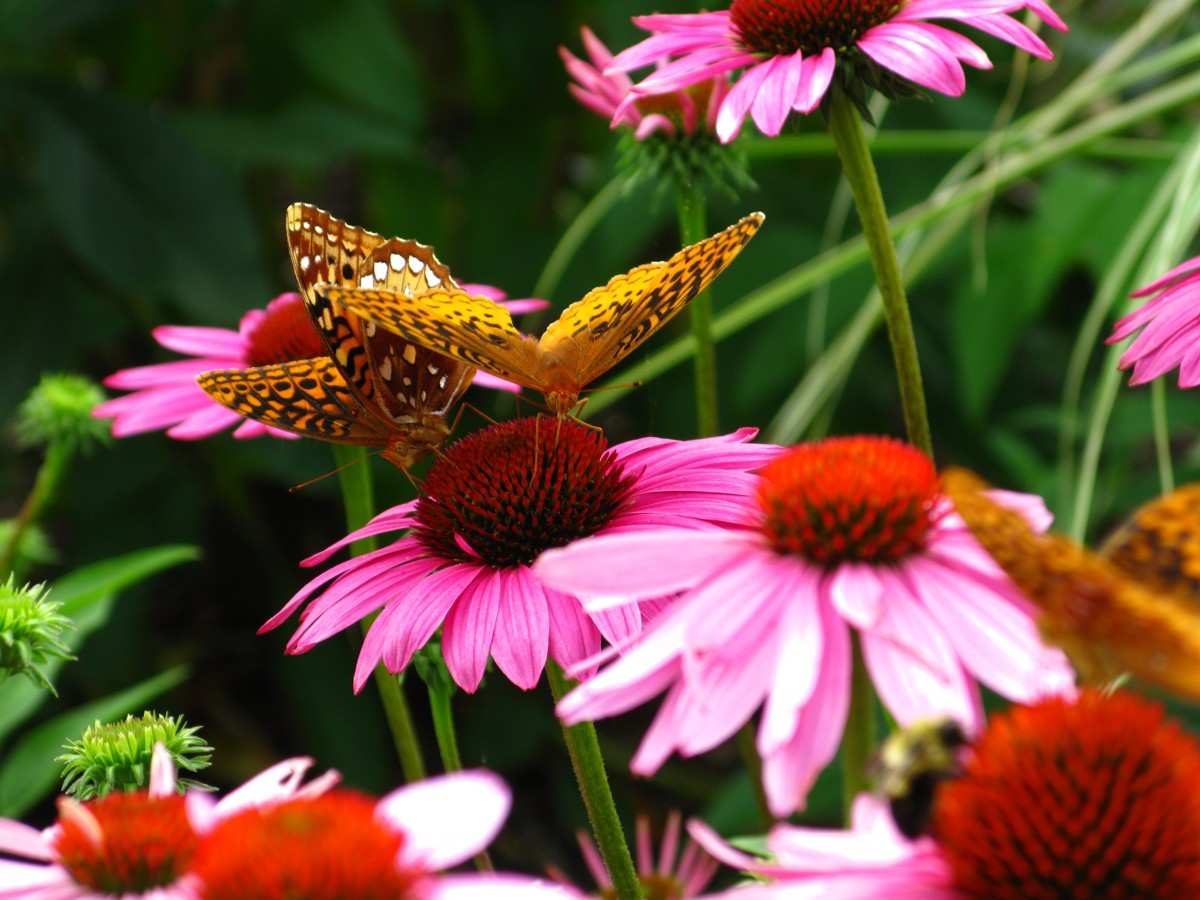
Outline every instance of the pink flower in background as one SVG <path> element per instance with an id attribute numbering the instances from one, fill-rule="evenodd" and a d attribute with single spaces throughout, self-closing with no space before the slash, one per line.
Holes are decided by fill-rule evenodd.
<path id="1" fill-rule="evenodd" d="M 1179 368 L 1178 383 L 1181 388 L 1200 386 L 1200 256 L 1178 266 L 1156 281 L 1138 290 L 1131 296 L 1151 298 L 1138 309 L 1117 322 L 1113 333 L 1106 343 L 1117 343 L 1141 331 L 1120 358 L 1120 369 L 1133 369 L 1130 385 L 1144 384 L 1175 368 Z"/>
<path id="2" fill-rule="evenodd" d="M 327 355 L 327 350 L 312 323 L 299 293 L 284 293 L 269 302 L 265 309 L 253 309 L 244 314 L 237 330 L 198 326 L 160 326 L 151 332 L 157 342 L 168 349 L 187 355 L 188 359 L 121 370 L 103 380 L 107 387 L 133 392 L 96 406 L 95 417 L 113 420 L 113 435 L 120 438 L 166 428 L 168 436 L 180 440 L 198 440 L 233 427 L 234 438 L 253 438 L 268 434 L 289 439 L 297 436 L 249 420 L 215 402 L 196 384 L 196 375 L 214 369 L 251 367 Z M 495 287 L 465 283 L 461 288 L 501 303 L 507 296 Z M 502 302 L 514 314 L 542 309 L 549 305 L 538 299 Z M 480 372 L 473 383 L 516 392 L 517 386 Z"/>
<path id="3" fill-rule="evenodd" d="M 259 631 L 273 630 L 303 606 L 300 624 L 288 643 L 288 653 L 302 653 L 374 612 L 379 612 L 363 643 L 353 681 L 358 691 L 381 660 L 392 673 L 401 671 L 441 626 L 442 649 L 450 675 L 468 693 L 477 689 L 490 656 L 504 675 L 523 690 L 536 686 L 548 656 L 564 666 L 573 666 L 599 651 L 601 637 L 622 646 L 642 631 L 643 619 L 658 613 L 662 595 L 644 597 L 650 603 L 619 605 L 588 615 L 574 596 L 547 587 L 529 564 L 544 550 L 595 534 L 625 535 L 634 539 L 668 527 L 672 533 L 693 534 L 745 518 L 752 503 L 753 472 L 777 454 L 778 447 L 751 444 L 754 428 L 715 438 L 687 441 L 645 437 L 609 448 L 603 435 L 571 419 L 536 417 L 501 423 L 470 435 L 447 449 L 430 468 L 419 499 L 393 508 L 302 564 L 317 565 L 360 537 L 408 529 L 409 533 L 385 547 L 335 565 L 308 583 Z"/>
<path id="4" fill-rule="evenodd" d="M 633 22 L 652 36 L 618 54 L 604 72 L 610 78 L 671 59 L 635 85 L 613 115 L 618 119 L 645 96 L 675 92 L 739 69 L 742 75 L 720 102 L 715 131 L 724 143 L 736 138 L 748 114 L 764 135 L 777 136 L 790 112 L 811 113 L 819 106 L 831 84 L 839 61 L 855 63 L 865 60 L 918 85 L 954 97 L 966 90 L 962 64 L 988 69 L 992 65 L 983 50 L 967 38 L 930 20 L 948 20 L 987 33 L 1041 58 L 1053 58 L 1045 42 L 1012 15 L 1027 8 L 1051 26 L 1065 30 L 1065 24 L 1043 0 L 745 0 L 735 0 L 728 10 L 682 15 L 660 14 L 635 17 Z"/>
<path id="5" fill-rule="evenodd" d="M 615 58 L 590 29 L 585 27 L 581 29 L 584 46 L 590 62 L 579 59 L 565 47 L 560 47 L 559 52 L 569 75 L 575 80 L 567 88 L 582 105 L 613 123 L 613 127 L 624 126 L 631 128 L 636 139 L 643 140 L 655 133 L 672 136 L 680 132 L 688 136 L 701 128 L 710 132 L 715 131 L 717 111 L 730 86 L 727 78 L 723 76 L 699 81 L 678 91 L 652 96 L 632 96 L 633 85 L 628 76 L 619 71 L 605 72 Z"/>
<path id="6" fill-rule="evenodd" d="M 662 527 L 650 534 L 596 536 L 541 555 L 533 570 L 551 588 L 575 594 L 592 615 L 641 598 L 683 592 L 626 653 L 563 699 L 558 712 L 568 724 L 613 715 L 668 692 L 631 765 L 638 774 L 652 775 L 673 752 L 691 757 L 726 740 L 763 705 L 758 735 L 765 789 L 772 811 L 782 817 L 801 807 L 816 775 L 836 755 L 850 698 L 853 629 L 879 697 L 897 720 L 904 724 L 941 715 L 953 716 L 972 734 L 982 722 L 977 679 L 1016 702 L 1073 690 L 1073 675 L 1064 654 L 1041 643 L 1030 605 L 972 536 L 940 491 L 933 463 L 916 449 L 888 438 L 852 436 L 797 446 L 768 465 L 747 489 L 748 515 L 735 527 L 701 532 Z M 1018 509 L 1041 531 L 1051 518 L 1040 498 L 997 491 L 997 500 Z"/>
<path id="7" fill-rule="evenodd" d="M 132 793 L 115 792 L 102 799 L 81 803 L 65 796 L 59 800 L 59 821 L 43 832 L 12 820 L 0 819 L 0 852 L 33 862 L 0 859 L 0 900 L 108 900 L 114 896 L 141 896 L 158 900 L 195 900 L 190 878 L 186 874 L 201 836 L 224 819 L 244 810 L 323 794 L 337 782 L 338 774 L 332 771 L 306 784 L 301 782 L 312 761 L 305 758 L 291 759 L 269 768 L 220 800 L 201 792 L 190 792 L 186 799 L 177 793 L 176 774 L 169 754 L 162 745 L 155 746 L 148 791 Z"/>

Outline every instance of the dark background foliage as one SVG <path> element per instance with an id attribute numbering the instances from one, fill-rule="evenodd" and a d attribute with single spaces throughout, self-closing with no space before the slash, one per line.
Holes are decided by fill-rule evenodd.
<path id="1" fill-rule="evenodd" d="M 305 199 L 370 228 L 431 242 L 459 276 L 527 295 L 565 226 L 615 172 L 616 140 L 605 124 L 569 99 L 556 46 L 577 47 L 584 22 L 616 49 L 636 39 L 631 13 L 694 9 L 685 2 L 511 0 L 156 2 L 10 0 L 0 4 L 0 266 L 7 338 L 0 360 L 0 419 L 6 420 L 43 370 L 73 370 L 99 378 L 119 368 L 169 359 L 148 335 L 160 323 L 235 325 L 241 313 L 292 287 L 281 227 L 285 204 Z M 287 629 L 257 638 L 254 630 L 306 579 L 295 562 L 343 533 L 344 522 L 333 478 L 291 494 L 287 488 L 332 468 L 329 450 L 315 443 L 235 442 L 226 435 L 188 444 L 152 434 L 118 442 L 81 460 L 47 526 L 60 560 L 41 575 L 157 542 L 200 544 L 203 560 L 161 575 L 121 601 L 120 612 L 59 678 L 65 704 L 103 695 L 182 660 L 192 677 L 158 704 L 202 725 L 217 754 L 208 780 L 227 786 L 286 754 L 309 753 L 365 790 L 382 792 L 400 780 L 374 694 L 350 693 L 351 642 L 335 640 L 298 659 L 281 655 Z M 1065 358 L 1098 279 L 1167 159 L 1123 160 L 1077 155 L 994 197 L 982 255 L 967 228 L 913 294 L 914 313 L 941 460 L 970 464 L 1004 485 L 1055 495 L 1055 434 Z M 493 675 L 476 695 L 456 697 L 465 759 L 498 770 L 514 785 L 518 803 L 495 855 L 503 865 L 531 869 L 547 860 L 581 871 L 567 833 L 584 821 L 544 689 L 523 694 Z M 834 157 L 756 160 L 757 190 L 712 200 L 712 231 L 752 208 L 767 212 L 767 226 L 714 292 L 718 309 L 818 252 L 838 172 Z M 601 725 L 622 810 L 700 813 L 726 832 L 755 830 L 752 795 L 732 746 L 690 762 L 671 762 L 653 782 L 630 779 L 623 766 L 648 718 L 645 711 Z M 805 370 L 806 295 L 719 345 L 722 425 L 766 425 Z M 617 272 L 678 247 L 671 198 L 643 186 L 624 197 L 589 238 L 552 299 L 558 307 Z M 1155 489 L 1148 391 L 1123 391 L 1106 445 L 1093 524 L 1098 533 Z M 1033 68 L 1018 109 L 1045 104 L 1144 10 L 1143 0 L 1056 4 L 1074 25 L 1069 36 L 1052 36 L 1060 60 Z M 888 129 L 988 129 L 1009 87 L 1014 54 L 984 37 L 995 71 L 970 73 L 966 97 L 907 103 L 889 112 Z M 903 433 L 885 339 L 877 334 L 860 358 L 828 424 L 830 431 Z M 688 365 L 649 383 L 600 415 L 613 441 L 650 432 L 685 438 L 694 429 Z M 886 156 L 880 170 L 892 211 L 920 202 L 958 157 L 949 150 Z M 1172 390 L 1170 408 L 1181 479 L 1195 476 L 1196 399 Z M 39 461 L 6 438 L 0 469 L 4 516 L 13 514 Z M 830 332 L 850 317 L 871 282 L 865 265 L 831 284 Z M 1185 110 L 1144 125 L 1136 137 L 1173 138 L 1192 116 Z M 408 497 L 405 480 L 375 463 L 380 503 Z M 836 815 L 836 771 L 813 799 L 813 818 Z M 418 680 L 406 685 L 428 739 L 427 707 Z M 512 400 L 478 395 L 493 415 L 512 415 Z M 790 132 L 819 132 L 815 117 L 789 124 Z M 637 358 L 687 328 L 682 319 Z"/>

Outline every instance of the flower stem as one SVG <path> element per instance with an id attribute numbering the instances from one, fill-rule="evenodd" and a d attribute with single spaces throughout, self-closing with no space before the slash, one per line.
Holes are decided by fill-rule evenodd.
<path id="1" fill-rule="evenodd" d="M 450 773 L 461 771 L 463 767 L 457 739 L 452 707 L 453 690 L 444 688 L 427 682 L 428 693 L 435 733 L 444 772 Z M 482 850 L 474 856 L 475 867 L 482 872 L 492 872 L 493 868 L 490 858 L 486 850 Z"/>
<path id="2" fill-rule="evenodd" d="M 571 726 L 563 726 L 563 735 L 597 845 L 610 875 L 617 900 L 641 900 L 644 895 L 614 803 L 594 725 L 589 721 Z M 557 703 L 574 686 L 554 661 L 547 661 L 546 672 L 553 697 Z"/>
<path id="3" fill-rule="evenodd" d="M 763 828 L 770 829 L 775 823 L 775 818 L 771 812 L 762 779 L 762 760 L 758 752 L 754 725 L 752 721 L 746 723 L 738 732 L 736 741 L 739 752 L 750 779 Z"/>
<path id="4" fill-rule="evenodd" d="M 875 702 L 873 688 L 863 660 L 860 644 L 856 635 L 853 640 L 853 661 L 850 708 L 840 750 L 843 774 L 843 791 L 844 813 L 848 825 L 854 799 L 868 787 L 867 766 L 876 742 L 875 727 Z"/>
<path id="5" fill-rule="evenodd" d="M 8 540 L 0 554 L 0 576 L 5 577 L 14 570 L 18 561 L 20 544 L 27 530 L 37 522 L 53 499 L 74 455 L 74 447 L 70 441 L 58 440 L 49 443 L 32 488 L 14 520 Z"/>
<path id="6" fill-rule="evenodd" d="M 719 426 L 715 347 L 712 326 L 713 319 L 711 293 L 706 291 L 693 299 L 689 305 L 692 333 L 695 339 L 694 375 L 698 434 L 703 437 L 717 434 Z M 695 183 L 680 178 L 675 185 L 680 236 L 684 246 L 695 243 L 707 237 L 706 212 L 706 199 L 701 187 Z"/>
<path id="7" fill-rule="evenodd" d="M 410 782 L 421 780 L 426 776 L 426 769 L 416 731 L 400 680 L 381 663 L 373 673 L 405 781 Z M 371 474 L 365 450 L 359 447 L 335 445 L 334 450 L 348 529 L 353 530 L 362 526 L 374 515 L 374 505 Z M 377 542 L 373 536 L 354 542 L 350 549 L 351 555 L 360 555 L 375 549 Z M 365 636 L 374 616 L 363 620 L 362 629 Z"/>
<path id="8" fill-rule="evenodd" d="M 1153 382 L 1151 386 L 1153 425 L 1157 460 L 1161 490 L 1164 495 L 1175 490 L 1175 480 L 1173 470 L 1170 445 L 1170 436 L 1166 400 L 1166 391 L 1164 379 L 1160 377 Z"/>
<path id="9" fill-rule="evenodd" d="M 898 382 L 906 430 L 911 443 L 932 457 L 933 450 L 920 367 L 908 304 L 878 177 L 866 138 L 860 113 L 846 93 L 835 83 L 830 94 L 829 125 L 845 175 L 851 187 L 881 294 Z"/>

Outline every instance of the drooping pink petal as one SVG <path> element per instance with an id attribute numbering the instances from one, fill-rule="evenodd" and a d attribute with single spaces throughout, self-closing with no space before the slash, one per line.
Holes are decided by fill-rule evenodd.
<path id="1" fill-rule="evenodd" d="M 180 423 L 167 430 L 167 436 L 179 440 L 199 440 L 242 422 L 242 417 L 233 411 L 210 402 L 209 406 L 190 415 Z"/>
<path id="2" fill-rule="evenodd" d="M 870 629 L 879 621 L 885 600 L 883 587 L 872 565 L 859 563 L 842 563 L 828 577 L 824 588 L 828 593 L 834 608 L 851 624 L 857 628 Z"/>
<path id="3" fill-rule="evenodd" d="M 1145 297 L 1158 292 L 1169 286 L 1174 286 L 1176 282 L 1193 273 L 1200 272 L 1200 255 L 1182 263 L 1174 268 L 1158 279 L 1140 288 L 1130 295 L 1135 298 Z"/>
<path id="4" fill-rule="evenodd" d="M 490 653 L 499 668 L 516 686 L 526 690 L 536 687 L 544 667 L 548 651 L 550 624 L 546 598 L 540 583 L 525 566 L 492 575 L 500 581 L 499 610 Z"/>
<path id="5" fill-rule="evenodd" d="M 0 852 L 29 859 L 48 861 L 52 859 L 53 855 L 42 832 L 15 820 L 0 818 Z"/>
<path id="6" fill-rule="evenodd" d="M 761 86 L 772 69 L 770 63 L 760 63 L 744 70 L 725 98 L 718 113 L 717 124 L 717 134 L 722 143 L 728 143 L 737 137 Z"/>
<path id="7" fill-rule="evenodd" d="M 800 85 L 793 108 L 804 114 L 812 113 L 820 104 L 824 98 L 832 81 L 836 66 L 836 55 L 834 49 L 826 47 L 819 55 L 806 57 L 804 61 Z"/>
<path id="8" fill-rule="evenodd" d="M 587 679 L 594 671 L 593 667 L 578 668 L 579 664 L 595 655 L 600 647 L 600 634 L 576 598 L 543 585 L 550 620 L 549 651 L 551 657 L 565 670 L 571 670 L 572 678 Z"/>
<path id="9" fill-rule="evenodd" d="M 438 879 L 423 896 L 423 900 L 586 900 L 585 896 L 567 885 L 508 874 L 492 874 L 488 875 L 468 875 L 446 876 Z"/>
<path id="10" fill-rule="evenodd" d="M 492 571 L 473 583 L 461 596 L 446 618 L 443 630 L 443 652 L 448 670 L 460 688 L 469 693 L 474 693 L 482 678 L 490 652 L 500 608 L 501 580 Z"/>
<path id="11" fill-rule="evenodd" d="M 397 789 L 380 800 L 375 815 L 406 835 L 401 851 L 403 861 L 432 870 L 439 870 L 457 865 L 485 848 L 500 830 L 511 806 L 511 793 L 503 781 L 492 773 L 480 770 L 460 772 L 413 783 Z"/>
<path id="12" fill-rule="evenodd" d="M 751 114 L 760 132 L 769 137 L 778 136 L 798 95 L 803 67 L 802 53 L 798 51 L 792 55 L 776 57 L 766 64 L 769 69 L 751 107 Z"/>
<path id="13" fill-rule="evenodd" d="M 891 22 L 869 29 L 857 42 L 858 48 L 878 64 L 917 84 L 950 96 L 959 96 L 965 91 L 965 76 L 956 57 L 942 45 L 903 23 Z"/>
<path id="14" fill-rule="evenodd" d="M 1049 60 L 1054 58 L 1054 53 L 1046 43 L 1024 24 L 1008 16 L 1002 15 L 994 15 L 963 20 L 965 24 L 992 35 L 1025 51 L 1038 58 Z"/>
<path id="15" fill-rule="evenodd" d="M 174 351 L 193 356 L 246 360 L 246 341 L 242 335 L 229 329 L 198 326 L 160 326 L 152 330 L 152 335 L 159 344 Z"/>
<path id="16" fill-rule="evenodd" d="M 816 687 L 822 665 L 823 647 L 823 627 L 817 583 L 819 573 L 796 565 L 776 584 L 778 617 L 775 627 L 779 635 L 773 678 L 760 721 L 758 743 L 763 753 L 773 753 L 794 735 L 801 711 L 809 702 Z"/>

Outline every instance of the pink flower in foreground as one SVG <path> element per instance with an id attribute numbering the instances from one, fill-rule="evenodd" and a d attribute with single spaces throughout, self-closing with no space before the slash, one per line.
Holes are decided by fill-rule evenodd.
<path id="1" fill-rule="evenodd" d="M 217 823 L 198 846 L 191 867 L 197 900 L 275 900 L 292 897 L 308 900 L 526 900 L 577 897 L 564 887 L 514 875 L 441 875 L 442 870 L 459 865 L 486 848 L 506 818 L 512 800 L 505 784 L 491 773 L 469 770 L 404 786 L 377 801 L 350 791 L 337 791 L 268 806 L 250 807 Z"/>
<path id="2" fill-rule="evenodd" d="M 654 96 L 632 96 L 632 81 L 622 71 L 605 72 L 613 62 L 613 55 L 591 30 L 585 27 L 580 30 L 590 63 L 580 59 L 560 45 L 559 52 L 568 73 L 575 81 L 567 86 L 573 96 L 585 107 L 612 122 L 614 127 L 621 125 L 631 128 L 637 141 L 657 133 L 672 137 L 680 132 L 688 136 L 701 129 L 711 132 L 715 131 L 717 111 L 730 86 L 725 76 L 698 81 L 681 90 Z"/>
<path id="3" fill-rule="evenodd" d="M 887 438 L 853 436 L 800 445 L 769 464 L 748 494 L 750 514 L 737 527 L 701 532 L 663 527 L 650 534 L 598 536 L 541 555 L 533 569 L 547 585 L 578 596 L 593 615 L 616 603 L 683 592 L 646 630 L 639 643 L 561 701 L 558 714 L 570 723 L 614 715 L 669 692 L 631 765 L 638 774 L 653 774 L 673 751 L 688 756 L 706 752 L 730 736 L 763 705 L 757 744 L 764 761 L 763 780 L 772 812 L 782 817 L 801 807 L 815 776 L 836 754 L 848 711 L 852 662 L 851 630 L 855 630 L 867 670 L 883 703 L 900 723 L 950 715 L 973 734 L 982 722 L 977 679 L 1005 697 L 1021 702 L 1072 689 L 1073 676 L 1064 654 L 1041 643 L 1029 604 L 969 532 L 941 492 L 932 461 L 911 446 Z M 1039 497 L 997 492 L 996 499 L 1019 510 L 1041 531 L 1048 527 L 1050 516 Z"/>
<path id="4" fill-rule="evenodd" d="M 148 791 L 112 794 L 83 804 L 68 797 L 59 798 L 59 822 L 42 832 L 16 821 L 0 819 L 0 852 L 34 862 L 0 859 L 0 900 L 105 900 L 114 896 L 140 896 L 157 900 L 194 900 L 187 871 L 201 836 L 225 818 L 246 809 L 321 795 L 335 784 L 339 775 L 332 771 L 304 785 L 301 780 L 313 761 L 305 758 L 290 759 L 266 770 L 219 801 L 207 794 L 192 791 L 185 799 L 177 793 L 176 775 L 169 753 L 159 744 L 154 750 Z"/>
<path id="5" fill-rule="evenodd" d="M 1130 385 L 1144 384 L 1175 368 L 1179 368 L 1178 384 L 1181 388 L 1200 386 L 1200 256 L 1178 266 L 1156 281 L 1134 292 L 1134 298 L 1150 297 L 1141 307 L 1118 321 L 1107 343 L 1117 343 L 1140 331 L 1118 362 L 1121 369 L 1133 369 Z"/>
<path id="6" fill-rule="evenodd" d="M 1159 900 L 1200 896 L 1200 744 L 1164 715 L 1162 707 L 1134 695 L 1087 689 L 1074 699 L 1050 698 L 1030 707 L 1015 707 L 993 718 L 967 757 L 962 774 L 941 784 L 934 795 L 931 834 L 910 840 L 898 832 L 883 801 L 862 795 L 854 803 L 851 829 L 844 831 L 777 826 L 767 838 L 772 861 L 753 859 L 729 847 L 700 822 L 689 823 L 692 835 L 723 862 L 773 881 L 727 892 L 728 900 L 972 900 L 1026 900 L 1037 897 L 1132 898 Z"/>
<path id="7" fill-rule="evenodd" d="M 791 110 L 809 114 L 819 106 L 831 84 L 839 62 L 853 66 L 867 62 L 921 86 L 954 97 L 966 90 L 962 64 L 988 69 L 992 65 L 983 50 L 964 36 L 929 20 L 948 20 L 987 33 L 1041 58 L 1053 58 L 1045 42 L 1012 15 L 1027 8 L 1056 29 L 1067 27 L 1043 0 L 735 0 L 728 10 L 684 15 L 659 14 L 636 17 L 633 22 L 652 36 L 618 54 L 604 73 L 612 77 L 672 58 L 636 85 L 615 116 L 624 116 L 626 107 L 647 95 L 677 92 L 699 82 L 740 69 L 741 76 L 721 102 L 716 123 L 717 134 L 725 143 L 737 136 L 748 114 L 764 135 L 777 136 Z"/>
<path id="8" fill-rule="evenodd" d="M 625 535 L 634 540 L 662 528 L 689 535 L 746 516 L 756 470 L 776 454 L 779 448 L 748 443 L 757 432 L 749 428 L 721 437 L 689 441 L 643 438 L 609 448 L 602 434 L 572 420 L 535 417 L 501 423 L 472 434 L 448 448 L 429 469 L 420 499 L 393 508 L 302 564 L 317 565 L 357 538 L 405 529 L 410 533 L 385 547 L 334 566 L 307 584 L 259 632 L 276 628 L 307 603 L 287 652 L 302 653 L 375 611 L 381 611 L 365 638 L 353 679 L 359 690 L 381 660 L 392 673 L 403 670 L 417 651 L 442 627 L 442 646 L 448 670 L 458 685 L 470 693 L 479 687 L 489 656 L 513 683 L 526 690 L 536 686 L 548 656 L 569 667 L 597 653 L 601 637 L 622 645 L 642 631 L 643 615 L 654 613 L 658 604 L 622 606 L 587 615 L 575 597 L 547 587 L 529 565 L 544 550 L 595 534 Z"/>
<path id="9" fill-rule="evenodd" d="M 296 436 L 245 418 L 213 401 L 196 383 L 196 375 L 214 369 L 251 367 L 328 355 L 328 351 L 312 323 L 299 293 L 284 293 L 269 302 L 265 309 L 252 309 L 243 316 L 236 331 L 224 328 L 187 326 L 160 326 L 152 332 L 157 343 L 190 358 L 118 371 L 104 380 L 105 386 L 133 392 L 96 406 L 95 417 L 113 420 L 112 433 L 120 438 L 166 428 L 168 436 L 180 440 L 203 439 L 235 426 L 234 437 L 242 439 L 271 435 L 290 439 Z M 546 308 L 547 303 L 538 299 L 502 302 L 514 314 Z M 507 295 L 488 285 L 464 284 L 463 289 L 501 303 Z M 478 373 L 474 384 L 517 392 L 517 386 L 485 373 Z"/>
<path id="10" fill-rule="evenodd" d="M 678 854 L 681 825 L 681 815 L 673 810 L 668 817 L 658 854 L 655 855 L 649 820 L 644 815 L 636 818 L 636 861 L 638 877 L 646 897 L 665 900 L 691 900 L 698 897 L 715 875 L 720 864 L 695 841 L 687 841 L 681 854 Z M 613 896 L 613 885 L 608 870 L 592 839 L 584 831 L 578 831 L 577 838 L 586 863 L 604 898 Z"/>

